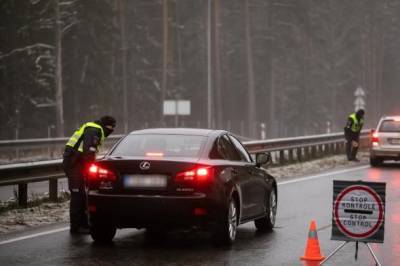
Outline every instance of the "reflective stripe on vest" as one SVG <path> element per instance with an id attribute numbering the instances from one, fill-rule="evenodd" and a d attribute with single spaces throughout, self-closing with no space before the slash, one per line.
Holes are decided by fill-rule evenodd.
<path id="1" fill-rule="evenodd" d="M 80 152 L 83 152 L 83 142 L 80 140 L 84 132 L 87 127 L 92 127 L 100 129 L 101 133 L 101 137 L 100 142 L 98 146 L 100 146 L 103 142 L 105 138 L 104 132 L 102 127 L 99 125 L 93 122 L 90 122 L 86 123 L 77 130 L 74 133 L 71 137 L 66 144 L 66 145 L 74 148 L 75 150 L 78 142 L 80 141 L 79 146 L 77 150 Z"/>
<path id="2" fill-rule="evenodd" d="M 363 127 L 364 120 L 362 119 L 360 119 L 360 121 L 357 120 L 356 115 L 355 113 L 352 114 L 348 117 L 351 118 L 353 122 L 351 127 L 351 131 L 356 133 L 361 131 L 362 125 Z"/>

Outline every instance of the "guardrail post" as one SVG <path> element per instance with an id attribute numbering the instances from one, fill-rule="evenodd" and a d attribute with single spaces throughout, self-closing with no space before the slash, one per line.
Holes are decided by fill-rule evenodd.
<path id="1" fill-rule="evenodd" d="M 19 184 L 18 185 L 18 205 L 23 207 L 27 207 L 28 199 L 27 195 L 28 195 L 27 183 L 21 183 Z"/>
<path id="2" fill-rule="evenodd" d="M 333 145 L 335 145 L 334 152 L 334 154 L 339 154 L 340 152 L 339 142 L 337 142 Z"/>
<path id="3" fill-rule="evenodd" d="M 288 159 L 289 163 L 293 163 L 294 162 L 294 158 L 293 149 L 289 149 L 291 150 L 288 150 Z"/>
<path id="4" fill-rule="evenodd" d="M 311 149 L 311 159 L 315 159 L 317 156 L 317 146 L 312 146 Z"/>
<path id="5" fill-rule="evenodd" d="M 329 149 L 329 154 L 331 154 L 331 155 L 335 153 L 334 150 L 334 144 L 332 143 L 328 145 Z"/>
<path id="6" fill-rule="evenodd" d="M 338 142 L 334 145 L 336 145 L 335 153 L 338 154 L 342 153 L 341 152 L 341 144 L 342 143 Z"/>
<path id="7" fill-rule="evenodd" d="M 344 153 L 346 148 L 346 146 L 345 142 L 341 142 L 340 145 L 340 153 Z"/>
<path id="8" fill-rule="evenodd" d="M 329 155 L 330 151 L 329 153 L 330 148 L 330 144 L 326 144 L 322 146 L 325 146 L 323 147 L 323 151 L 322 156 Z"/>
<path id="9" fill-rule="evenodd" d="M 284 150 L 280 150 L 282 151 L 279 151 L 279 164 L 282 165 L 285 163 L 285 157 Z"/>
<path id="10" fill-rule="evenodd" d="M 49 199 L 54 202 L 58 201 L 58 180 L 56 179 L 50 179 L 49 182 Z"/>
<path id="11" fill-rule="evenodd" d="M 276 156 L 275 152 L 272 151 L 270 154 L 271 154 L 271 165 L 275 165 L 276 161 Z"/>
<path id="12" fill-rule="evenodd" d="M 297 148 L 296 151 L 296 153 L 297 161 L 300 162 L 302 161 L 302 149 L 301 148 Z"/>

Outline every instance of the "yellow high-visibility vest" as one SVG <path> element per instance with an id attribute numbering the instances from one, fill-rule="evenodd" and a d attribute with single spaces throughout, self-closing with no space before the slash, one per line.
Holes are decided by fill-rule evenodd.
<path id="1" fill-rule="evenodd" d="M 79 140 L 79 142 L 80 142 L 77 150 L 82 153 L 83 151 L 83 142 L 81 138 L 82 138 L 84 132 L 87 127 L 92 127 L 100 129 L 101 133 L 101 137 L 100 142 L 98 146 L 100 146 L 103 142 L 105 138 L 104 132 L 102 127 L 99 125 L 93 122 L 88 122 L 83 125 L 77 130 L 74 133 L 71 137 L 66 144 L 66 146 L 69 146 L 76 149 L 75 145 L 76 146 Z"/>
<path id="2" fill-rule="evenodd" d="M 364 119 L 360 119 L 360 121 L 357 120 L 356 115 L 355 113 L 354 113 L 349 116 L 350 120 L 351 118 L 353 122 L 351 127 L 351 131 L 354 132 L 360 132 L 362 127 L 364 123 Z"/>

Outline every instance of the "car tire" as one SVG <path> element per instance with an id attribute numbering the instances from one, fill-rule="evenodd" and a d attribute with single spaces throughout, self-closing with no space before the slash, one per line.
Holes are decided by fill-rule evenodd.
<path id="1" fill-rule="evenodd" d="M 116 228 L 111 222 L 106 219 L 102 219 L 101 217 L 97 217 L 95 218 L 93 217 L 91 221 L 90 232 L 92 239 L 97 243 L 102 244 L 106 244 L 111 243 L 116 233 Z"/>
<path id="2" fill-rule="evenodd" d="M 383 161 L 381 158 L 375 157 L 370 157 L 370 165 L 376 167 L 381 166 Z"/>
<path id="3" fill-rule="evenodd" d="M 270 193 L 268 195 L 265 200 L 266 201 L 265 216 L 254 221 L 256 227 L 258 231 L 263 232 L 267 232 L 272 230 L 275 224 L 276 219 L 277 205 L 277 198 L 275 189 L 272 189 Z"/>
<path id="4" fill-rule="evenodd" d="M 236 238 L 237 229 L 238 223 L 238 206 L 234 198 L 231 198 L 229 202 L 228 207 L 224 212 L 223 216 L 216 226 L 213 233 L 214 243 L 220 245 L 229 246 L 233 244 Z"/>

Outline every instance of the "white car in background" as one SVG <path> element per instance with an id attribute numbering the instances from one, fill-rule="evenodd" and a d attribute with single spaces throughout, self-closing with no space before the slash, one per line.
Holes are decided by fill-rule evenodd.
<path id="1" fill-rule="evenodd" d="M 370 153 L 370 164 L 373 166 L 378 166 L 382 164 L 384 160 L 400 160 L 400 116 L 386 116 L 381 118 L 377 126 L 376 130 L 372 130 L 372 143 Z"/>

